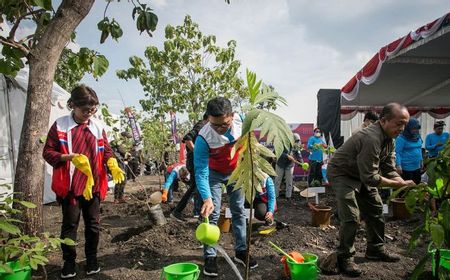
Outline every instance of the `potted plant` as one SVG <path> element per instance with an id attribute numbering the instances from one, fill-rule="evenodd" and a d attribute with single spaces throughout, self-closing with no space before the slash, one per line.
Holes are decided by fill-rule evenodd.
<path id="1" fill-rule="evenodd" d="M 428 250 L 424 257 L 421 259 L 411 274 L 411 279 L 417 279 L 424 270 L 426 264 L 431 260 L 433 269 L 433 276 L 437 279 L 449 279 L 450 275 L 450 192 L 449 184 L 450 182 L 450 146 L 448 141 L 445 145 L 443 150 L 439 152 L 438 157 L 430 159 L 425 162 L 427 166 L 428 184 L 421 184 L 414 186 L 400 188 L 393 193 L 391 199 L 403 195 L 406 209 L 411 213 L 418 211 L 423 213 L 423 224 L 416 228 L 412 234 L 408 248 L 409 252 L 417 246 L 419 238 L 424 237 L 429 240 Z M 431 210 L 430 204 L 439 206 L 435 209 Z"/>
<path id="2" fill-rule="evenodd" d="M 13 208 L 13 204 L 19 204 L 27 208 L 33 208 L 37 206 L 32 203 L 18 200 L 13 198 L 14 193 L 0 193 L 0 279 L 5 280 L 22 280 L 31 279 L 31 269 L 36 270 L 39 265 L 44 266 L 48 261 L 47 256 L 50 252 L 59 248 L 62 243 L 68 245 L 75 245 L 74 241 L 68 238 L 63 239 L 52 237 L 47 231 L 38 236 L 23 235 L 19 226 L 23 222 L 15 217 L 20 216 L 21 211 L 17 209 Z M 1 184 L 0 187 L 10 189 L 10 186 L 6 184 Z"/>

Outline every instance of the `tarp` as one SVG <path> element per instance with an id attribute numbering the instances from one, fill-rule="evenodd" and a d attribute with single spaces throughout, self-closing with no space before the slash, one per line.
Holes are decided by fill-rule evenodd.
<path id="1" fill-rule="evenodd" d="M 450 115 L 450 12 L 427 24 L 384 46 L 367 62 L 365 66 L 352 77 L 341 89 L 342 100 L 341 105 L 341 113 L 342 119 L 350 119 L 355 116 L 358 111 L 378 110 L 389 102 L 396 102 L 406 105 L 413 116 L 425 111 L 434 118 L 442 119 Z"/>
<path id="2" fill-rule="evenodd" d="M 331 134 L 333 144 L 336 143 L 336 147 L 340 147 L 343 142 L 341 135 L 340 122 L 341 118 L 340 117 L 340 94 L 340 90 L 336 89 L 320 89 L 317 95 L 318 104 L 317 121 L 317 125 L 321 130 L 326 137 L 326 144 L 329 138 Z"/>

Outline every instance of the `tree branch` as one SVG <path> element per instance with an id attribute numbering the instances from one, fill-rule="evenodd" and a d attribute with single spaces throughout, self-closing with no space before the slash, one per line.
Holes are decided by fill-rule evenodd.
<path id="1" fill-rule="evenodd" d="M 107 3 L 104 11 L 103 18 L 107 17 L 106 16 L 106 13 L 109 6 L 111 2 L 112 1 L 107 1 Z"/>
<path id="2" fill-rule="evenodd" d="M 24 46 L 18 43 L 7 39 L 1 36 L 0 37 L 0 43 L 6 45 L 10 46 L 14 48 L 18 49 L 24 53 L 26 57 L 30 52 L 30 50 Z"/>
<path id="3" fill-rule="evenodd" d="M 8 40 L 14 40 L 14 37 L 18 27 L 19 27 L 21 21 L 27 17 L 28 16 L 33 15 L 34 17 L 34 14 L 39 13 L 45 10 L 41 9 L 38 9 L 40 10 L 32 10 L 29 12 L 19 17 L 14 24 L 10 31 L 8 36 Z M 37 20 L 37 18 L 34 19 Z M 30 8 L 29 5 L 28 7 Z"/>
<path id="4" fill-rule="evenodd" d="M 22 39 L 17 42 L 20 44 L 21 44 L 29 40 L 34 37 L 34 34 L 31 34 Z"/>
<path id="5" fill-rule="evenodd" d="M 26 1 L 24 1 L 24 2 L 27 7 L 29 11 L 29 13 L 28 14 L 33 16 L 34 20 L 37 21 L 38 21 L 38 19 L 34 14 L 37 12 L 46 11 L 42 9 L 37 10 L 33 10 L 31 6 L 30 7 Z"/>

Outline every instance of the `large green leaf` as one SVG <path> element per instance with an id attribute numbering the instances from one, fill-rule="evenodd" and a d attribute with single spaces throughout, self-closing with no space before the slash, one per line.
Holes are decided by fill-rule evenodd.
<path id="1" fill-rule="evenodd" d="M 411 274 L 409 279 L 412 280 L 417 280 L 424 270 L 426 263 L 431 259 L 432 255 L 431 253 L 427 252 L 425 255 L 419 262 L 416 266 Z"/>
<path id="2" fill-rule="evenodd" d="M 255 73 L 250 71 L 247 68 L 246 72 L 247 80 L 247 85 L 250 96 L 250 104 L 255 104 L 255 100 L 257 95 L 258 95 L 260 86 L 262 82 L 261 80 L 257 82 L 256 81 L 256 75 Z"/>
<path id="3" fill-rule="evenodd" d="M 425 225 L 420 225 L 415 229 L 411 235 L 408 246 L 408 254 L 412 252 L 412 251 L 417 245 L 419 238 L 422 234 L 426 232 L 425 227 Z"/>
<path id="4" fill-rule="evenodd" d="M 445 234 L 445 238 L 446 246 L 450 248 L 450 205 L 448 201 L 449 200 L 446 200 L 442 202 L 442 203 L 439 210 L 441 217 L 440 222 L 443 227 Z"/>
<path id="5" fill-rule="evenodd" d="M 254 122 L 252 126 L 252 130 L 259 126 L 261 127 L 260 139 L 267 136 L 266 144 L 273 144 L 275 149 L 275 154 L 278 158 L 281 155 L 284 149 L 288 150 L 292 147 L 294 143 L 292 131 L 284 120 L 280 117 L 270 112 L 265 111 L 261 110 L 259 115 Z"/>
<path id="6" fill-rule="evenodd" d="M 34 0 L 35 5 L 40 7 L 48 11 L 52 10 L 52 1 L 50 0 Z"/>
<path id="7" fill-rule="evenodd" d="M 444 228 L 439 224 L 432 224 L 430 225 L 431 237 L 433 242 L 437 248 L 441 248 L 443 244 L 444 240 Z"/>
<path id="8" fill-rule="evenodd" d="M 34 203 L 26 201 L 15 201 L 17 202 L 24 206 L 24 207 L 32 209 L 37 207 L 36 206 Z"/>
<path id="9" fill-rule="evenodd" d="M 94 78 L 96 78 L 103 75 L 107 70 L 109 66 L 109 62 L 104 55 L 96 55 L 98 56 L 94 56 L 93 63 L 93 74 Z"/>
<path id="10" fill-rule="evenodd" d="M 267 86 L 264 85 L 262 90 L 257 94 L 253 103 L 255 104 L 274 103 L 281 103 L 285 105 L 287 105 L 287 101 L 281 96 L 272 89 Z"/>
<path id="11" fill-rule="evenodd" d="M 407 194 L 405 198 L 405 205 L 409 213 L 414 213 L 415 207 L 416 209 L 417 197 L 418 193 L 416 189 L 411 189 Z"/>
<path id="12" fill-rule="evenodd" d="M 16 235 L 20 233 L 21 232 L 19 228 L 16 226 L 6 221 L 2 220 L 0 220 L 0 230 L 11 234 Z"/>
<path id="13" fill-rule="evenodd" d="M 258 143 L 256 146 L 256 149 L 257 153 L 264 157 L 269 158 L 274 158 L 276 157 L 274 153 L 269 149 L 263 145 Z"/>
<path id="14" fill-rule="evenodd" d="M 242 135 L 244 135 L 248 133 L 248 132 L 252 130 L 254 120 L 259 116 L 261 110 L 255 109 L 247 113 L 245 116 L 242 127 Z"/>

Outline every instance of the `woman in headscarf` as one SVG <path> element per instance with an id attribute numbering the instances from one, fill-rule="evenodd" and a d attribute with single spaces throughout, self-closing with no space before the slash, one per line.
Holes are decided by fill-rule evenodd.
<path id="1" fill-rule="evenodd" d="M 404 130 L 396 139 L 396 164 L 397 170 L 404 180 L 412 180 L 418 185 L 421 181 L 421 171 L 423 160 L 421 148 L 423 144 L 421 137 L 419 132 L 421 127 L 417 119 L 411 117 Z"/>

